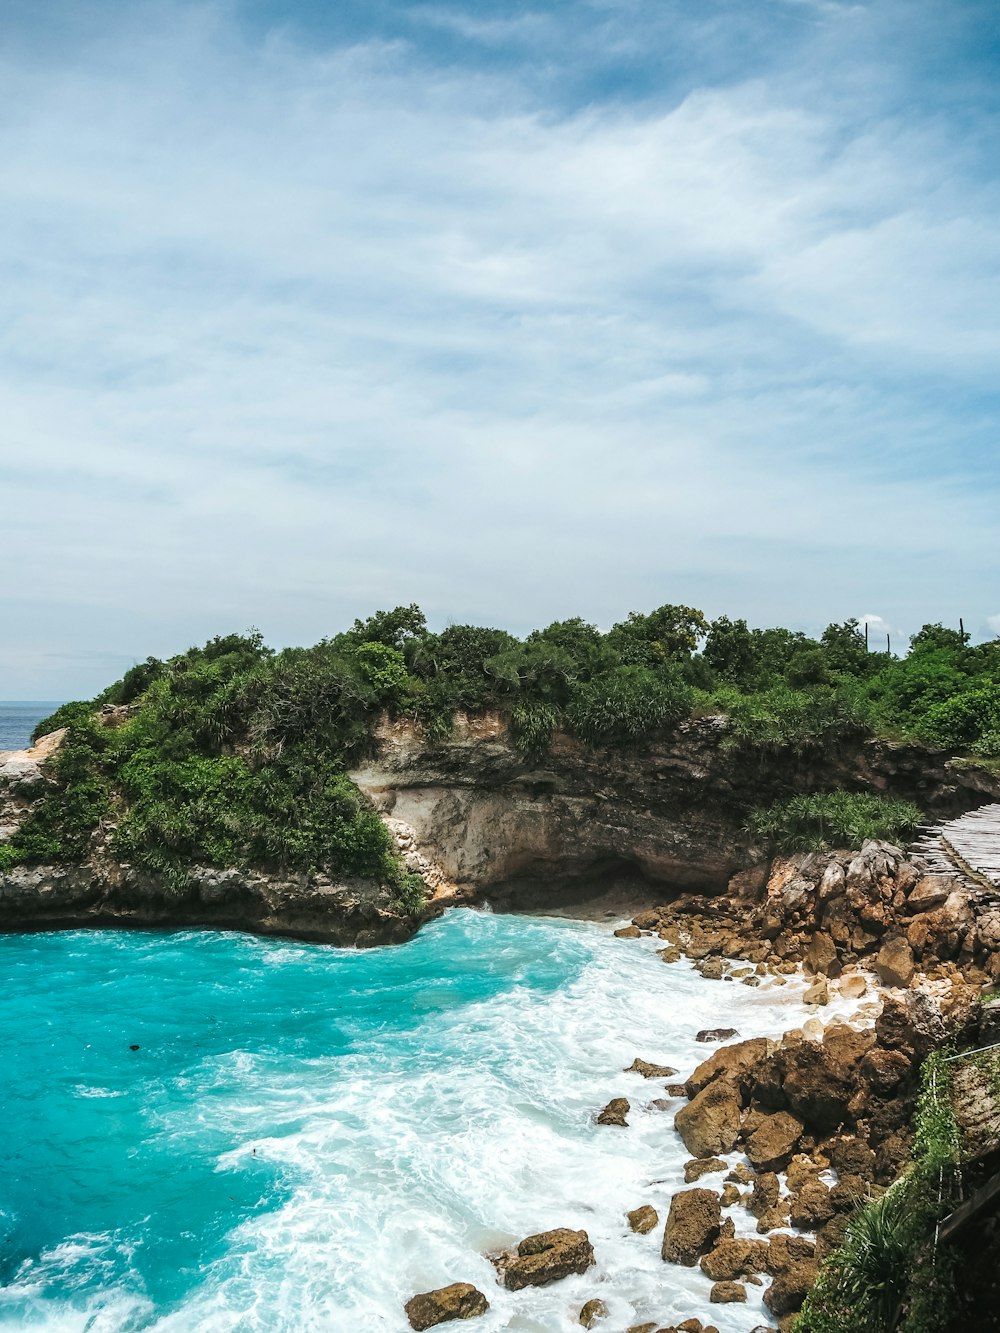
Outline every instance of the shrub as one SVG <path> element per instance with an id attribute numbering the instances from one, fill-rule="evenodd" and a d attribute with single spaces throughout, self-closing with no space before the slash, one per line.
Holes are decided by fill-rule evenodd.
<path id="1" fill-rule="evenodd" d="M 920 810 L 911 803 L 865 792 L 834 791 L 825 793 L 802 794 L 751 813 L 747 828 L 753 836 L 785 853 L 839 848 L 858 848 L 869 839 L 897 840 L 910 837 L 921 820 Z"/>
<path id="2" fill-rule="evenodd" d="M 657 671 L 635 666 L 621 666 L 577 687 L 566 711 L 567 721 L 573 734 L 593 744 L 613 740 L 634 740 L 656 729 L 676 723 L 690 714 L 693 694 L 678 672 L 665 669 Z"/>
<path id="3" fill-rule="evenodd" d="M 848 687 L 818 687 L 808 690 L 796 690 L 783 683 L 764 691 L 744 694 L 732 688 L 716 691 L 709 702 L 729 716 L 733 741 L 765 750 L 789 750 L 801 752 L 827 744 L 834 737 L 856 734 L 864 729 L 864 714 L 859 702 Z"/>

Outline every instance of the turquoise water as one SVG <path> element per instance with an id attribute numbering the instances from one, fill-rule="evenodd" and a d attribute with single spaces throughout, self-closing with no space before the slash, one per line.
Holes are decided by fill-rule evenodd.
<path id="1" fill-rule="evenodd" d="M 0 701 L 0 751 L 24 748 L 29 745 L 31 733 L 40 721 L 54 712 L 59 703 L 30 701 L 22 702 Z"/>
<path id="2" fill-rule="evenodd" d="M 4 1155 L 0 1202 L 0 1328 L 121 1333 L 131 1330 L 331 1330 L 335 1333 L 404 1333 L 403 1303 L 413 1292 L 455 1280 L 471 1280 L 490 1292 L 491 1310 L 477 1330 L 571 1330 L 582 1302 L 599 1289 L 623 1327 L 642 1318 L 688 1317 L 708 1293 L 704 1277 L 661 1265 L 657 1236 L 633 1237 L 623 1223 L 624 1210 L 651 1199 L 662 1209 L 681 1182 L 684 1151 L 667 1115 L 651 1107 L 664 1088 L 621 1072 L 636 1054 L 689 1066 L 705 1054 L 693 1032 L 757 1006 L 754 1031 L 788 1026 L 771 997 L 706 982 L 685 965 L 666 968 L 649 948 L 611 938 L 607 928 L 581 923 L 454 910 L 403 946 L 361 952 L 223 933 L 70 932 L 0 937 L 0 1067 Z M 484 1252 L 553 1224 L 587 1226 L 601 1259 L 600 1272 L 528 1294 L 499 1291 Z M 596 1128 L 593 1111 L 624 1091 L 637 1107 L 628 1132 Z M 712 1315 L 723 1330 L 749 1330 L 759 1320 L 754 1306 Z"/>

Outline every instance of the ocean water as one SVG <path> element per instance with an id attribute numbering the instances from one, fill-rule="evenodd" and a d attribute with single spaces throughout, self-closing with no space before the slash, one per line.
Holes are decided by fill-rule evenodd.
<path id="1" fill-rule="evenodd" d="M 705 981 L 685 962 L 665 966 L 653 951 L 656 940 L 618 941 L 604 925 L 456 909 L 403 946 L 358 951 L 224 933 L 76 931 L 0 937 L 0 1328 L 100 1332 L 406 1333 L 402 1304 L 415 1293 L 458 1280 L 474 1281 L 490 1298 L 490 1312 L 468 1325 L 479 1333 L 572 1333 L 584 1301 L 600 1295 L 609 1307 L 608 1333 L 648 1319 L 668 1324 L 697 1313 L 727 1333 L 745 1333 L 766 1318 L 755 1289 L 747 1306 L 708 1306 L 709 1281 L 699 1272 L 666 1265 L 658 1258 L 662 1230 L 633 1236 L 623 1214 L 647 1201 L 665 1215 L 687 1156 L 668 1111 L 653 1106 L 664 1085 L 622 1072 L 636 1055 L 688 1071 L 712 1049 L 693 1041 L 698 1028 L 720 1025 L 776 1035 L 804 1018 L 799 982 L 779 990 Z M 597 1268 L 546 1288 L 513 1293 L 498 1288 L 485 1252 L 552 1226 L 584 1227 L 596 1248 Z M 593 1114 L 615 1094 L 631 1098 L 630 1128 L 598 1127 Z M 738 1232 L 751 1234 L 753 1219 L 736 1210 Z"/>
<path id="2" fill-rule="evenodd" d="M 24 748 L 30 744 L 30 736 L 35 726 L 59 707 L 59 703 L 31 701 L 0 701 L 0 751 Z"/>

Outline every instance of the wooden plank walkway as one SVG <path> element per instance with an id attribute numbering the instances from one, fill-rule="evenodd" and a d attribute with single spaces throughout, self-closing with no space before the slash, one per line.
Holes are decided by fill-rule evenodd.
<path id="1" fill-rule="evenodd" d="M 971 889 L 978 890 L 981 896 L 1000 899 L 1000 804 L 989 804 L 945 824 L 926 828 L 912 848 L 912 853 L 930 873 L 946 875 Z"/>

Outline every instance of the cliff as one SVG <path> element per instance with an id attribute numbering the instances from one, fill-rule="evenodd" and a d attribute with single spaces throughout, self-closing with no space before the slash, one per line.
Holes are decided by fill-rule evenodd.
<path id="1" fill-rule="evenodd" d="M 512 746 L 503 720 L 494 713 L 457 716 L 453 732 L 445 741 L 429 742 L 412 722 L 383 719 L 376 731 L 376 755 L 350 775 L 381 812 L 409 832 L 410 845 L 461 890 L 503 905 L 539 907 L 591 894 L 615 875 L 632 874 L 662 888 L 722 891 L 733 874 L 760 859 L 744 829 L 749 809 L 797 792 L 841 788 L 876 791 L 913 800 L 931 818 L 949 818 L 1000 794 L 1000 779 L 984 769 L 959 763 L 940 752 L 871 740 L 842 744 L 819 754 L 753 750 L 734 742 L 725 717 L 695 719 L 638 745 L 594 747 L 559 733 L 543 756 L 529 760 Z"/>
<path id="2" fill-rule="evenodd" d="M 346 943 L 371 944 L 405 939 L 425 919 L 453 903 L 484 898 L 501 907 L 542 908 L 593 896 L 624 875 L 659 899 L 682 889 L 722 892 L 733 875 L 761 860 L 744 830 L 748 809 L 799 791 L 843 788 L 880 791 L 913 799 L 932 817 L 952 816 L 1000 794 L 1000 781 L 987 771 L 920 748 L 860 740 L 811 754 L 750 749 L 735 742 L 722 716 L 693 720 L 636 745 L 595 747 L 559 733 L 543 756 L 526 757 L 513 746 L 503 720 L 495 713 L 459 714 L 447 739 L 432 741 L 413 723 L 383 717 L 375 730 L 371 756 L 349 775 L 383 815 L 409 869 L 424 879 L 428 901 L 421 910 L 398 903 L 389 888 L 373 880 L 190 865 L 182 877 L 160 876 L 117 859 L 109 852 L 114 821 L 99 826 L 81 865 L 23 866 L 0 874 L 0 929 L 15 930 L 86 924 L 219 926 Z M 30 751 L 0 756 L 0 844 L 11 835 L 50 783 L 45 764 L 60 743 L 57 734 Z"/>

